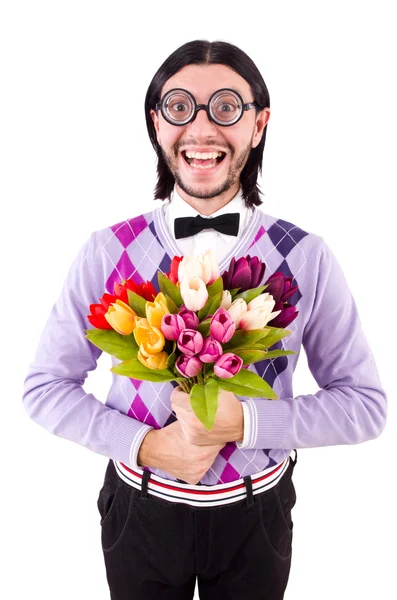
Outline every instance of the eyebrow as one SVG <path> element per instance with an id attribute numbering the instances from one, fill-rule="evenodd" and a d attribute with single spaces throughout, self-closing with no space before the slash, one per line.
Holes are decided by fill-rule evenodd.
<path id="1" fill-rule="evenodd" d="M 244 97 L 244 93 L 237 87 L 233 87 L 235 86 L 227 88 L 227 89 L 231 89 L 239 93 L 243 99 Z M 178 86 L 174 86 L 167 89 L 160 95 L 162 96 L 172 89 L 186 89 L 188 88 L 183 88 Z M 221 87 L 216 90 L 215 90 L 209 94 L 208 99 L 209 99 L 212 94 L 221 89 L 225 89 Z M 189 91 L 195 98 L 195 95 L 190 90 L 186 90 Z"/>

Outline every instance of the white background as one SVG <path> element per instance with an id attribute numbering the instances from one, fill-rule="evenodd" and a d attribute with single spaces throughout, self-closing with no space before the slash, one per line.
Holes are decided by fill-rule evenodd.
<path id="1" fill-rule="evenodd" d="M 389 422 L 380 439 L 363 444 L 300 451 L 294 478 L 298 499 L 294 512 L 294 553 L 286 600 L 373 599 L 389 600 L 397 597 L 395 578 L 396 497 L 391 484 L 395 475 L 394 440 L 396 435 L 394 330 L 395 324 L 395 242 L 392 210 L 396 201 L 395 167 L 396 159 L 395 21 L 392 17 L 392 2 L 240 2 L 236 3 L 59 1 L 12 1 L 0 9 L 1 161 L 2 352 L 1 499 L 3 556 L 0 595 L 8 600 L 31 597 L 43 600 L 105 600 L 109 597 L 100 542 L 100 530 L 96 502 L 108 459 L 48 433 L 28 418 L 21 401 L 23 382 L 42 329 L 74 257 L 91 232 L 152 209 L 155 180 L 155 156 L 146 133 L 143 108 L 145 92 L 157 68 L 175 48 L 192 39 L 225 40 L 240 46 L 256 62 L 269 88 L 272 112 L 264 155 L 263 210 L 324 237 L 341 263 L 353 294 L 389 400 Z M 104 401 L 110 382 L 110 359 L 102 354 L 96 371 L 89 376 L 85 389 Z M 294 395 L 314 393 L 318 388 L 301 353 L 294 382 Z"/>

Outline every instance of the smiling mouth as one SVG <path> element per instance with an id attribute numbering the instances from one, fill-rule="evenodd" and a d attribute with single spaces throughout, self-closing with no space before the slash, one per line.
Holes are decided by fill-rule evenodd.
<path id="1" fill-rule="evenodd" d="M 207 153 L 211 156 L 207 158 L 198 158 L 190 156 L 187 156 L 186 151 L 182 151 L 181 153 L 184 159 L 188 164 L 190 166 L 194 168 L 203 169 L 213 168 L 219 164 L 225 159 L 226 153 L 220 151 Z M 187 154 L 193 154 L 195 153 L 189 152 Z M 217 154 L 217 156 L 213 156 Z"/>

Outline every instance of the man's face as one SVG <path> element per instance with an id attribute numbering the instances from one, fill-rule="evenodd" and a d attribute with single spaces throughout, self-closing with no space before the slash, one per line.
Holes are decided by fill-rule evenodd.
<path id="1" fill-rule="evenodd" d="M 241 119 L 233 125 L 225 127 L 210 121 L 205 110 L 199 110 L 194 121 L 182 126 L 176 126 L 169 123 L 164 119 L 160 111 L 151 113 L 164 158 L 178 185 L 187 195 L 198 198 L 213 198 L 231 189 L 236 193 L 240 185 L 240 174 L 246 163 L 251 149 L 258 145 L 271 112 L 267 107 L 257 115 L 255 108 L 244 112 Z M 212 93 L 221 88 L 230 88 L 240 93 L 245 103 L 255 101 L 248 82 L 229 67 L 222 65 L 188 65 L 167 80 L 161 91 L 161 98 L 169 89 L 182 88 L 189 91 L 194 96 L 197 104 L 207 104 Z M 185 153 L 191 151 L 204 153 L 221 151 L 222 157 L 195 160 L 187 157 Z"/>

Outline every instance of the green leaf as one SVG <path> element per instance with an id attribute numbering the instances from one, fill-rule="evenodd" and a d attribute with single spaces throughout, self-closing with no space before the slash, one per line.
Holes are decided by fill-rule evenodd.
<path id="1" fill-rule="evenodd" d="M 267 358 L 267 352 L 263 350 L 253 350 L 250 348 L 248 349 L 236 349 L 234 353 L 238 356 L 243 359 L 243 365 L 245 366 L 253 363 L 258 362 Z"/>
<path id="2" fill-rule="evenodd" d="M 172 372 L 167 369 L 163 370 L 153 370 L 146 367 L 137 359 L 132 359 L 123 362 L 109 369 L 114 373 L 120 375 L 127 376 L 135 379 L 156 382 L 177 381 L 181 378 L 177 378 Z"/>
<path id="3" fill-rule="evenodd" d="M 208 298 L 207 302 L 203 307 L 197 314 L 200 321 L 202 320 L 209 314 L 213 315 L 215 311 L 219 308 L 222 300 L 222 292 L 219 293 L 212 297 Z"/>
<path id="4" fill-rule="evenodd" d="M 282 356 L 285 356 L 293 354 L 297 354 L 297 352 L 290 350 L 281 350 L 276 349 L 278 350 L 268 351 L 266 354 L 266 359 L 270 359 Z"/>
<path id="5" fill-rule="evenodd" d="M 272 346 L 280 340 L 288 336 L 292 332 L 289 330 L 269 326 L 265 326 L 267 330 L 270 330 L 263 341 L 267 348 Z"/>
<path id="6" fill-rule="evenodd" d="M 198 384 L 194 385 L 190 393 L 190 401 L 194 412 L 197 417 L 206 428 L 208 430 L 212 429 L 215 421 L 216 413 L 218 406 L 219 387 L 217 383 L 214 379 L 210 379 L 204 384 Z"/>
<path id="7" fill-rule="evenodd" d="M 236 298 L 234 298 L 240 289 L 241 288 L 235 288 L 228 291 L 230 292 L 230 293 L 234 300 Z"/>
<path id="8" fill-rule="evenodd" d="M 93 329 L 91 330 L 86 330 L 86 338 L 97 347 L 120 360 L 128 360 L 136 357 L 138 352 L 138 346 L 134 338 L 133 334 L 127 335 L 122 335 L 114 330 L 107 330 Z"/>
<path id="9" fill-rule="evenodd" d="M 234 349 L 240 348 L 249 345 L 255 344 L 261 339 L 268 335 L 266 329 L 258 329 L 256 330 L 237 330 L 229 342 L 223 344 L 224 351 L 234 351 Z"/>
<path id="10" fill-rule="evenodd" d="M 131 290 L 127 289 L 128 297 L 128 302 L 131 309 L 140 317 L 146 318 L 146 300 Z"/>
<path id="11" fill-rule="evenodd" d="M 176 314 L 179 312 L 179 308 L 171 298 L 171 297 L 165 294 L 166 302 L 168 308 L 171 314 Z"/>
<path id="12" fill-rule="evenodd" d="M 203 370 L 203 374 L 204 380 L 213 375 L 214 375 L 214 363 L 204 363 Z"/>
<path id="13" fill-rule="evenodd" d="M 182 297 L 179 289 L 175 284 L 166 277 L 167 276 L 160 271 L 158 273 L 158 281 L 161 292 L 165 295 L 169 296 L 176 305 L 179 309 L 183 303 Z"/>
<path id="14" fill-rule="evenodd" d="M 251 351 L 258 351 L 266 353 L 265 359 L 269 358 L 274 358 L 282 356 L 285 356 L 293 354 L 298 354 L 298 352 L 291 350 L 284 350 L 280 349 L 272 350 L 268 351 L 267 347 L 263 344 L 261 344 L 261 340 L 256 344 L 254 344 L 248 348 L 236 349 L 234 352 L 240 356 L 240 352 Z"/>
<path id="15" fill-rule="evenodd" d="M 168 370 L 172 370 L 175 364 L 177 358 L 176 355 L 176 341 L 174 341 L 173 344 L 173 348 L 171 354 L 170 352 L 167 361 L 167 368 Z"/>
<path id="16" fill-rule="evenodd" d="M 292 354 L 296 354 L 297 352 L 289 350 L 275 350 L 269 352 L 263 349 L 253 349 L 251 346 L 247 349 L 235 349 L 235 354 L 242 358 L 244 366 L 250 364 L 264 360 L 272 359 L 277 357 L 284 356 Z"/>
<path id="17" fill-rule="evenodd" d="M 257 341 L 259 342 L 253 344 L 249 346 L 249 349 L 252 350 L 267 351 L 267 346 L 265 343 L 265 339 L 261 340 Z M 261 343 L 262 342 L 264 343 Z"/>
<path id="18" fill-rule="evenodd" d="M 247 290 L 239 294 L 234 297 L 234 300 L 242 298 L 247 304 L 252 300 L 258 296 L 267 288 L 269 284 L 268 284 L 264 286 L 261 286 Z"/>
<path id="19" fill-rule="evenodd" d="M 237 395 L 252 397 L 258 397 L 270 399 L 278 399 L 275 393 L 268 383 L 255 373 L 246 369 L 241 369 L 239 373 L 233 377 L 228 379 L 216 378 L 219 386 L 224 390 L 232 392 Z"/>
<path id="20" fill-rule="evenodd" d="M 197 330 L 201 333 L 204 338 L 208 336 L 209 334 L 211 318 L 207 319 L 205 319 L 205 320 L 201 322 L 197 328 Z"/>
<path id="21" fill-rule="evenodd" d="M 214 296 L 220 292 L 223 292 L 223 281 L 222 277 L 217 278 L 212 284 L 207 287 L 207 290 L 210 298 Z"/>

